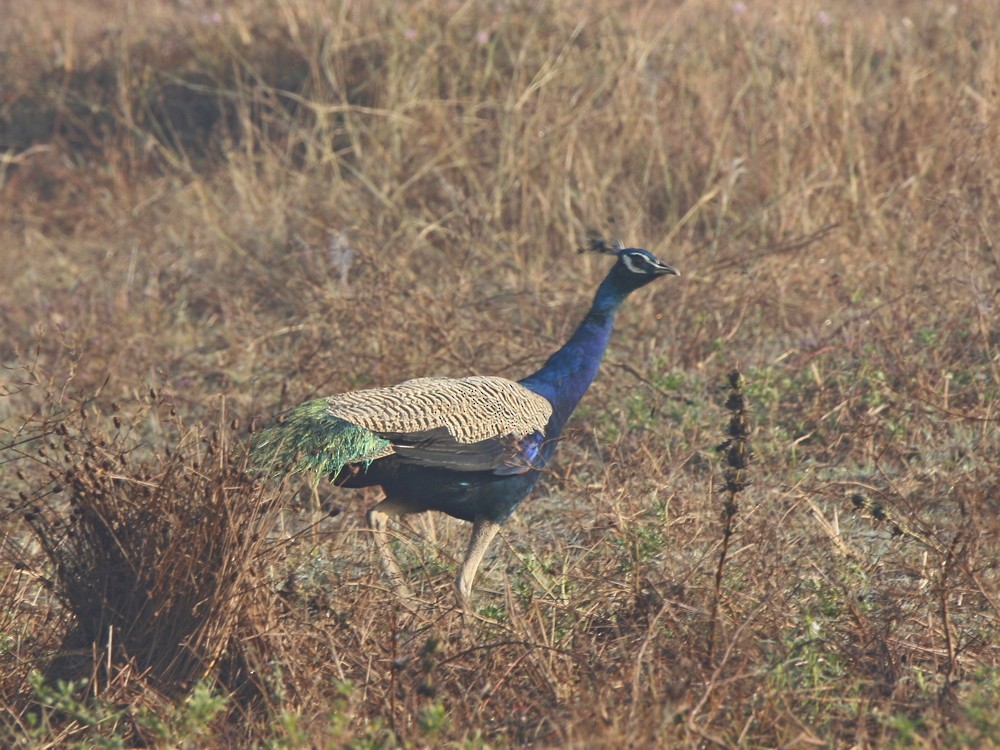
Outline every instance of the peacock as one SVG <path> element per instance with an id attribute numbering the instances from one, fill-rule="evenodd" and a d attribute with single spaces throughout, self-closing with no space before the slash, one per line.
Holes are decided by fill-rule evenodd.
<path id="1" fill-rule="evenodd" d="M 482 559 L 497 532 L 533 488 L 554 451 L 565 424 L 596 375 L 609 340 L 617 310 L 630 293 L 663 276 L 681 274 L 643 248 L 623 248 L 602 248 L 616 257 L 615 263 L 599 286 L 590 309 L 571 337 L 538 371 L 517 382 L 493 376 L 415 378 L 392 386 L 348 392 L 305 402 L 289 411 L 279 422 L 254 434 L 251 444 L 253 466 L 274 478 L 300 473 L 312 474 L 314 483 L 323 475 L 342 487 L 381 486 L 385 497 L 368 511 L 367 518 L 383 568 L 400 591 L 406 591 L 401 568 L 389 546 L 388 521 L 393 517 L 433 510 L 473 523 L 471 538 L 454 584 L 459 607 L 469 612 L 473 582 Z"/>

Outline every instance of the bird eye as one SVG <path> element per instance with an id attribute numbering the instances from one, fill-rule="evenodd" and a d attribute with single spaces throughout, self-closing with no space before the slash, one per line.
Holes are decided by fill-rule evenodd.
<path id="1" fill-rule="evenodd" d="M 638 253 L 624 253 L 621 257 L 624 264 L 629 271 L 639 274 L 648 274 L 650 270 L 650 265 L 646 257 Z"/>

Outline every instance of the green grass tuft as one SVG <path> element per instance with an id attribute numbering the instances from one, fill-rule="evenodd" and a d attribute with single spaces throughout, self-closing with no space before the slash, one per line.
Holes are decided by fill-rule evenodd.
<path id="1" fill-rule="evenodd" d="M 323 476 L 334 477 L 347 465 L 353 463 L 369 463 L 385 452 L 391 443 L 370 431 L 330 415 L 325 399 L 315 399 L 295 407 L 279 422 L 257 433 L 251 441 L 251 461 L 254 468 L 274 478 L 282 478 L 293 474 L 311 473 L 314 486 Z"/>

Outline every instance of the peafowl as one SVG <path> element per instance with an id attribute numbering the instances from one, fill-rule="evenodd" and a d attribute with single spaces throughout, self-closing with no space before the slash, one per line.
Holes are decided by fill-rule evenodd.
<path id="1" fill-rule="evenodd" d="M 306 402 L 288 412 L 280 422 L 255 434 L 251 444 L 254 466 L 275 478 L 299 472 L 330 477 L 335 484 L 346 487 L 382 486 L 386 497 L 368 511 L 367 517 L 382 564 L 399 590 L 406 591 L 402 571 L 390 548 L 386 524 L 391 517 L 434 510 L 474 524 L 467 550 L 454 584 L 459 606 L 468 612 L 473 581 L 484 554 L 499 529 L 534 486 L 554 450 L 563 427 L 594 378 L 607 345 L 618 308 L 629 294 L 661 276 L 681 274 L 644 249 L 618 247 L 610 251 L 617 260 L 599 287 L 589 311 L 568 341 L 536 372 L 517 382 L 499 377 L 478 376 L 461 378 L 425 377 L 391 386 L 350 392 Z"/>

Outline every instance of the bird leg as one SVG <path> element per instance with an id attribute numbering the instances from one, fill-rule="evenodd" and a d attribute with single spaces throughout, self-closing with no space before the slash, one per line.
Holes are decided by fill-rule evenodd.
<path id="1" fill-rule="evenodd" d="M 412 593 L 404 580 L 404 575 L 398 561 L 389 544 L 390 537 L 387 525 L 390 516 L 396 517 L 409 512 L 406 507 L 386 497 L 367 511 L 367 522 L 373 533 L 374 542 L 384 571 L 398 596 L 408 599 L 412 598 Z"/>
<path id="2" fill-rule="evenodd" d="M 487 549 L 500 528 L 500 524 L 482 517 L 477 517 L 474 522 L 472 534 L 469 542 L 464 561 L 455 580 L 454 585 L 459 607 L 466 613 L 471 613 L 471 597 L 472 585 L 479 566 Z"/>

